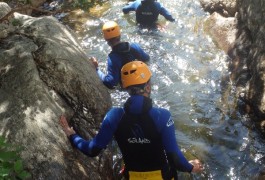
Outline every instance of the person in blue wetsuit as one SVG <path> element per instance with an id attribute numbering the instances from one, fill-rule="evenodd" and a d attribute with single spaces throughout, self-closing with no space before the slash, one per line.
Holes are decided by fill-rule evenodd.
<path id="1" fill-rule="evenodd" d="M 121 42 L 120 38 L 121 34 L 119 25 L 115 22 L 113 21 L 109 21 L 104 24 L 102 28 L 104 38 L 112 49 L 108 56 L 107 63 L 107 74 L 104 74 L 98 67 L 98 62 L 96 58 L 92 57 L 92 61 L 96 68 L 98 74 L 100 78 L 104 85 L 110 89 L 114 88 L 114 87 L 120 83 L 120 71 L 123 65 L 127 63 L 136 59 L 140 60 L 144 62 L 149 61 L 150 58 L 148 54 L 144 52 L 142 48 L 136 43 Z"/>
<path id="2" fill-rule="evenodd" d="M 130 96 L 125 103 L 123 107 L 114 107 L 108 111 L 103 121 L 100 129 L 97 135 L 92 140 L 85 140 L 79 135 L 69 126 L 65 116 L 61 116 L 59 121 L 65 133 L 73 145 L 83 153 L 91 157 L 97 156 L 103 148 L 104 150 L 114 137 L 121 151 L 125 167 L 125 176 L 131 180 L 139 180 L 143 179 L 152 180 L 161 179 L 168 180 L 173 178 L 177 180 L 177 171 L 190 172 L 199 173 L 203 171 L 203 167 L 201 163 L 198 159 L 187 161 L 177 145 L 175 134 L 174 122 L 169 111 L 165 109 L 153 107 L 150 96 L 151 90 L 150 78 L 152 74 L 146 64 L 140 61 L 133 61 L 124 65 L 121 71 L 122 86 L 126 89 Z"/>
<path id="3" fill-rule="evenodd" d="M 122 10 L 124 14 L 128 14 L 131 11 L 135 11 L 136 13 L 136 22 L 142 27 L 147 27 L 154 28 L 158 25 L 156 23 L 158 19 L 158 16 L 161 15 L 165 17 L 168 21 L 172 22 L 176 21 L 175 20 L 172 16 L 160 3 L 155 0 L 137 0 L 135 1 L 130 3 L 124 7 L 123 6 Z"/>

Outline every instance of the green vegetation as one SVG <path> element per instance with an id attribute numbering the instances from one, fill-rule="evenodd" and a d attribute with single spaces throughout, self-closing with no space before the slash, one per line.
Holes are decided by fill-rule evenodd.
<path id="1" fill-rule="evenodd" d="M 15 26 L 20 26 L 21 24 L 21 22 L 20 21 L 16 19 L 12 19 L 11 22 L 12 25 Z"/>
<path id="2" fill-rule="evenodd" d="M 1 135 L 0 138 L 0 179 L 6 180 L 10 180 L 15 179 L 24 180 L 30 177 L 31 176 L 28 172 L 24 170 L 22 162 L 22 160 L 19 156 L 19 151 L 20 153 L 21 148 L 19 148 L 15 147 L 10 144 L 9 145 Z"/>

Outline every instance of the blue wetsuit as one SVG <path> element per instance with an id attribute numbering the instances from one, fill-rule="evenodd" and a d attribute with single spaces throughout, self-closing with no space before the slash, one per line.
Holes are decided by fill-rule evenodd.
<path id="1" fill-rule="evenodd" d="M 112 47 L 112 50 L 108 56 L 107 63 L 107 72 L 106 76 L 101 70 L 97 69 L 97 73 L 99 76 L 104 85 L 111 89 L 115 86 L 120 83 L 120 73 L 122 66 L 128 62 L 132 61 L 136 59 L 144 62 L 149 61 L 150 58 L 148 54 L 146 54 L 143 50 L 138 44 L 134 43 L 129 44 L 128 42 L 122 42 Z"/>
<path id="2" fill-rule="evenodd" d="M 113 108 L 109 110 L 104 119 L 97 135 L 92 140 L 88 141 L 85 140 L 77 134 L 71 135 L 69 138 L 73 145 L 85 154 L 91 157 L 97 156 L 101 150 L 106 148 L 109 143 L 112 139 L 114 137 L 117 142 L 122 153 L 125 166 L 127 171 L 147 171 L 160 170 L 165 171 L 163 177 L 165 179 L 171 179 L 173 175 L 177 180 L 177 175 L 176 171 L 191 172 L 193 167 L 186 159 L 178 147 L 175 135 L 175 131 L 174 122 L 171 118 L 171 114 L 168 110 L 161 108 L 156 108 L 152 106 L 152 99 L 139 95 L 132 95 L 126 102 L 123 108 Z M 165 175 L 167 173 L 170 175 Z"/>
<path id="3" fill-rule="evenodd" d="M 163 16 L 168 20 L 172 22 L 176 21 L 175 20 L 169 12 L 158 2 L 150 0 L 137 0 L 131 3 L 130 3 L 124 7 L 123 8 L 122 10 L 125 15 L 131 11 L 136 11 L 136 22 L 142 26 L 146 26 L 151 27 L 155 25 L 158 19 L 159 14 Z"/>

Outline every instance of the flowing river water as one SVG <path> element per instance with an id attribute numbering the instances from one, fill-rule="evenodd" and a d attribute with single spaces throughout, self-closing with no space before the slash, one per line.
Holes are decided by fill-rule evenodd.
<path id="1" fill-rule="evenodd" d="M 198 0 L 162 0 L 160 1 L 172 14 L 177 21 L 173 23 L 166 22 L 163 16 L 159 17 L 159 23 L 166 27 L 160 31 L 152 31 L 142 30 L 135 26 L 135 12 L 128 15 L 123 15 L 121 8 L 128 2 L 124 0 L 111 0 L 102 6 L 93 8 L 89 16 L 72 20 L 72 24 L 76 24 L 81 21 L 82 28 L 79 32 L 82 43 L 87 52 L 88 56 L 95 56 L 99 61 L 99 66 L 102 70 L 106 70 L 106 58 L 111 49 L 104 40 L 101 33 L 101 28 L 104 21 L 111 20 L 116 20 L 121 27 L 122 31 L 122 40 L 139 43 L 144 50 L 149 53 L 151 59 L 148 64 L 152 71 L 152 98 L 155 105 L 169 109 L 175 122 L 176 134 L 178 144 L 182 151 L 188 159 L 198 158 L 204 163 L 205 171 L 201 174 L 197 174 L 179 173 L 179 179 L 256 179 L 264 165 L 265 144 L 258 134 L 251 130 L 246 124 L 250 124 L 248 116 L 240 114 L 238 108 L 235 96 L 235 88 L 229 80 L 229 74 L 227 66 L 227 55 L 221 50 L 216 47 L 209 36 L 203 30 L 203 21 L 209 14 L 203 11 Z M 119 106 L 123 104 L 128 96 L 125 92 L 121 92 L 117 90 L 110 91 L 114 106 Z"/>

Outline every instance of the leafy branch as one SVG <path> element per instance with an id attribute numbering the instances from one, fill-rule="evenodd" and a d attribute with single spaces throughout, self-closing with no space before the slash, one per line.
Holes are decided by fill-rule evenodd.
<path id="1" fill-rule="evenodd" d="M 9 145 L 1 135 L 0 138 L 0 179 L 17 179 L 24 180 L 31 177 L 31 176 L 28 172 L 24 170 L 22 160 L 19 156 L 20 148 L 16 148 L 10 144 Z"/>

